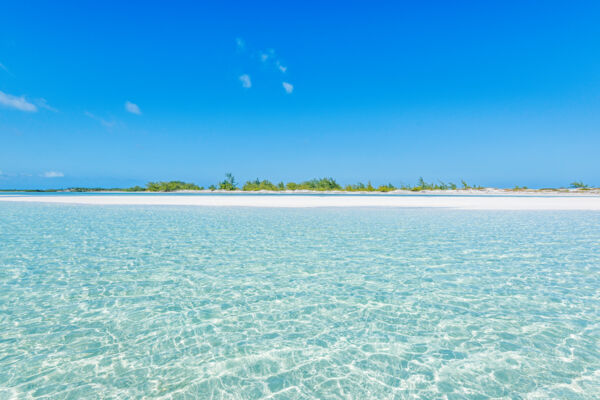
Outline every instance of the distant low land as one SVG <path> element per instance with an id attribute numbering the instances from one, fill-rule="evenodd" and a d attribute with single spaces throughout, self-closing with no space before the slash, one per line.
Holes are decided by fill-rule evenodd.
<path id="1" fill-rule="evenodd" d="M 136 186 L 125 188 L 75 187 L 56 189 L 0 189 L 0 191 L 9 192 L 49 193 L 54 192 L 208 192 L 261 192 L 304 193 L 308 192 L 325 193 L 344 193 L 348 192 L 365 193 L 413 193 L 417 192 L 432 193 L 440 192 L 447 193 L 541 193 L 547 192 L 600 194 L 600 188 L 591 186 L 579 181 L 571 182 L 568 187 L 531 189 L 525 186 L 515 186 L 511 188 L 493 188 L 469 184 L 461 179 L 460 184 L 438 181 L 437 183 L 427 182 L 420 177 L 415 185 L 404 185 L 396 186 L 390 183 L 383 185 L 373 186 L 371 182 L 341 185 L 333 178 L 312 179 L 298 183 L 294 182 L 285 182 L 273 183 L 268 180 L 259 180 L 247 181 L 241 185 L 237 182 L 232 174 L 226 174 L 225 179 L 207 188 L 191 183 L 180 181 L 164 181 L 150 182 L 143 186 Z"/>

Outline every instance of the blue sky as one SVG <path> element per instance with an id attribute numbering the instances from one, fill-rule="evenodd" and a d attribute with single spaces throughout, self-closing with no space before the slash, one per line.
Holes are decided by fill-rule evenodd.
<path id="1" fill-rule="evenodd" d="M 258 177 L 286 181 L 333 175 L 342 183 L 371 180 L 375 183 L 414 183 L 420 175 L 427 180 L 460 181 L 492 186 L 565 186 L 575 179 L 600 186 L 600 2 L 441 2 L 260 2 L 77 2 L 23 1 L 3 3 L 0 21 L 0 188 L 134 185 L 153 180 L 179 179 L 209 185 L 230 171 L 241 181 Z"/>

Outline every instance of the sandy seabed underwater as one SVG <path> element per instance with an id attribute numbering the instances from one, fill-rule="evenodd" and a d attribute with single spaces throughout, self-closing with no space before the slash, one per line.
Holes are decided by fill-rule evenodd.
<path id="1" fill-rule="evenodd" d="M 496 211 L 413 208 L 259 208 L 73 205 L 0 202 L 0 398 L 90 398 L 357 399 L 447 398 L 452 399 L 525 398 L 595 399 L 600 392 L 600 211 Z"/>

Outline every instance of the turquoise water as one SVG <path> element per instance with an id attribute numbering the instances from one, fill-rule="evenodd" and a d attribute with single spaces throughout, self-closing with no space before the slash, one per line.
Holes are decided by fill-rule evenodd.
<path id="1" fill-rule="evenodd" d="M 420 398 L 439 399 L 531 398 L 600 399 L 600 212 L 471 211 L 430 209 L 279 209 L 101 206 L 0 203 L 0 398 L 92 398 L 355 399 Z"/>

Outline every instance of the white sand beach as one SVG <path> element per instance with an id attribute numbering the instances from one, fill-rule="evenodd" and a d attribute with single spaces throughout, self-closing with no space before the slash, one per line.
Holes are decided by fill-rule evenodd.
<path id="1" fill-rule="evenodd" d="M 324 207 L 415 207 L 464 209 L 473 210 L 600 210 L 600 196 L 594 195 L 582 196 L 570 195 L 550 196 L 546 195 L 534 196 L 515 195 L 511 196 L 483 195 L 406 196 L 380 195 L 369 196 L 365 195 L 350 196 L 322 195 L 253 195 L 239 194 L 217 195 L 150 195 L 146 194 L 132 195 L 15 195 L 0 195 L 0 202 L 54 203 L 60 204 L 107 205 L 148 205 L 230 207 L 266 207 L 289 208 Z"/>

